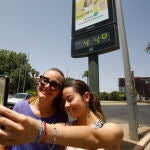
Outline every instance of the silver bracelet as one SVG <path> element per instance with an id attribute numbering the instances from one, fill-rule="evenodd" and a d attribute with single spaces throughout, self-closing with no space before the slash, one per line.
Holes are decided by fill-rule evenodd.
<path id="1" fill-rule="evenodd" d="M 57 136 L 57 130 L 55 126 L 53 124 L 53 131 L 54 135 L 52 143 L 55 144 L 55 143 Z"/>

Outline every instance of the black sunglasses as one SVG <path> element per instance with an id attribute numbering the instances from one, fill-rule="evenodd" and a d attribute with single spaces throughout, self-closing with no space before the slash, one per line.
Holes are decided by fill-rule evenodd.
<path id="1" fill-rule="evenodd" d="M 61 89 L 62 86 L 58 83 L 55 81 L 50 81 L 50 79 L 49 78 L 42 75 L 40 77 L 40 82 L 42 83 L 49 84 L 52 91 L 53 90 L 57 90 Z"/>

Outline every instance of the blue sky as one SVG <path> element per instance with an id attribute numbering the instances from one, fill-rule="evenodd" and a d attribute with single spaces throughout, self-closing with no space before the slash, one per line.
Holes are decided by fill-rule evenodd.
<path id="1" fill-rule="evenodd" d="M 78 58 L 71 58 L 71 32 L 72 10 L 72 1 L 70 0 L 25 0 L 0 0 L 0 49 L 4 49 L 11 50 L 18 52 L 29 53 L 29 62 L 31 66 L 42 74 L 46 69 L 53 67 L 58 67 L 64 72 L 65 76 L 68 76 L 86 81 L 82 76 L 85 70 L 88 70 L 88 57 Z M 135 76 L 146 77 L 150 77 L 150 56 L 144 50 L 147 45 L 150 41 L 150 26 L 149 11 L 150 1 L 148 0 L 140 1 L 142 0 L 123 0 L 122 5 L 124 17 L 127 39 L 131 70 L 135 71 L 134 72 Z M 99 55 L 99 69 L 100 91 L 104 91 L 109 92 L 116 90 L 118 91 L 118 78 L 124 77 L 124 69 L 122 51 L 121 44 L 120 49 L 115 51 Z"/>

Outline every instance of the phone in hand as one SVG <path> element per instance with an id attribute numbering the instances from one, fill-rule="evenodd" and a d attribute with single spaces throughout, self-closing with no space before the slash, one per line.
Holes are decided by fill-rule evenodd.
<path id="1" fill-rule="evenodd" d="M 9 77 L 4 75 L 0 75 L 0 105 L 2 105 L 7 106 L 7 102 L 9 89 L 9 81 L 10 83 Z"/>

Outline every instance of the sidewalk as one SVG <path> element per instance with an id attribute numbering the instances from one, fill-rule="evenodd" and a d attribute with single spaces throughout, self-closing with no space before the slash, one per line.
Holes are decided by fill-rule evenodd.
<path id="1" fill-rule="evenodd" d="M 150 150 L 150 125 L 148 126 L 143 126 L 139 125 L 138 129 L 139 141 L 135 141 L 130 139 L 129 130 L 129 125 L 125 123 L 126 124 L 120 124 L 118 125 L 122 126 L 124 132 L 124 136 L 123 141 L 121 144 L 121 150 Z M 111 101 L 101 101 L 101 104 L 106 105 L 117 105 L 121 104 L 122 105 L 126 105 L 126 102 L 119 102 L 115 101 L 117 102 Z M 138 105 L 150 105 L 150 102 L 146 103 L 143 103 L 139 102 Z"/>
<path id="2" fill-rule="evenodd" d="M 138 129 L 139 141 L 135 141 L 130 139 L 129 133 L 129 129 L 128 124 L 120 124 L 123 128 L 124 132 L 124 136 L 123 141 L 121 145 L 121 150 L 150 150 L 150 125 L 149 127 L 147 126 L 140 126 Z"/>

